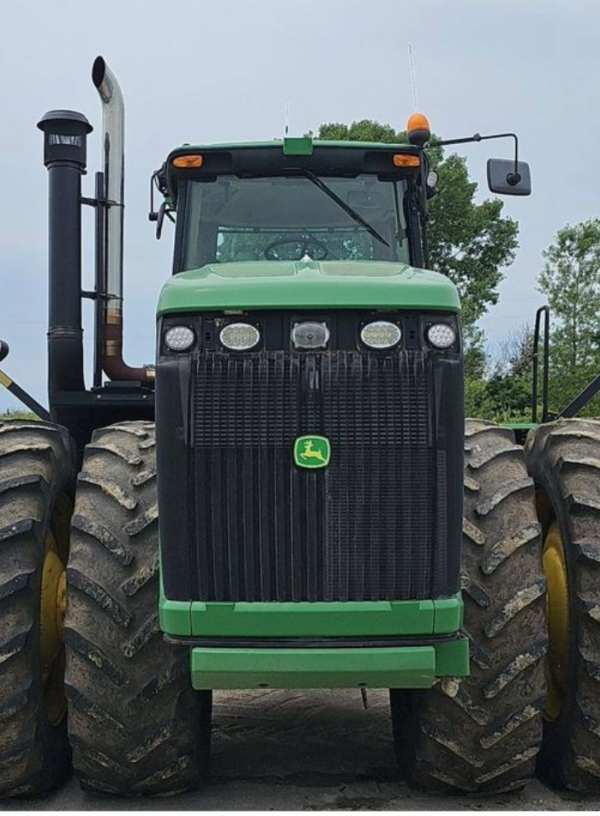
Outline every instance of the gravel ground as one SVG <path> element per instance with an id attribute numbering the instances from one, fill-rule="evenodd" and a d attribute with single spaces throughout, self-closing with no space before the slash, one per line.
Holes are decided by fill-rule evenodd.
<path id="1" fill-rule="evenodd" d="M 353 690 L 304 692 L 266 690 L 254 692 L 220 692 L 215 694 L 213 745 L 210 777 L 203 791 L 170 799 L 147 799 L 127 800 L 92 796 L 82 793 L 74 779 L 46 800 L 0 803 L 0 810 L 160 810 L 259 810 L 398 810 L 600 810 L 600 795 L 584 798 L 552 791 L 538 781 L 531 782 L 523 792 L 490 798 L 431 796 L 413 791 L 399 781 L 393 751 L 388 711 L 388 697 L 385 691 L 369 691 L 369 708 L 364 710 L 359 692 Z"/>

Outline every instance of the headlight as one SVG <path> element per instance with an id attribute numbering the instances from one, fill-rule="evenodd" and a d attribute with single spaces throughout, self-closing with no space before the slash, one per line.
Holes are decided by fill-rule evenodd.
<path id="1" fill-rule="evenodd" d="M 164 340 L 165 344 L 171 351 L 178 352 L 183 352 L 189 350 L 194 344 L 196 340 L 195 332 L 189 326 L 172 326 L 164 333 Z"/>
<path id="2" fill-rule="evenodd" d="M 447 349 L 455 343 L 457 338 L 456 333 L 453 327 L 447 324 L 438 323 L 440 324 L 434 324 L 428 328 L 426 333 L 428 341 L 435 347 L 441 349 Z"/>
<path id="3" fill-rule="evenodd" d="M 222 345 L 229 349 L 237 351 L 243 351 L 248 350 L 256 346 L 260 339 L 260 332 L 255 326 L 243 323 L 231 323 L 223 328 L 219 334 L 219 338 Z"/>
<path id="4" fill-rule="evenodd" d="M 325 323 L 311 322 L 306 322 L 295 324 L 291 332 L 291 336 L 294 346 L 306 349 L 325 348 L 330 337 L 330 331 Z"/>
<path id="5" fill-rule="evenodd" d="M 385 349 L 394 347 L 400 342 L 402 335 L 401 329 L 397 324 L 387 321 L 375 321 L 364 326 L 360 332 L 360 336 L 363 343 L 369 347 L 375 349 Z"/>

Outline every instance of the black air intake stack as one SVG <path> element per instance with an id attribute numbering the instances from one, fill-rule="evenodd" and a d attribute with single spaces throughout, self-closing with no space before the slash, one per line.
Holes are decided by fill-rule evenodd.
<path id="1" fill-rule="evenodd" d="M 81 179 L 86 169 L 86 148 L 87 136 L 93 129 L 84 115 L 74 111 L 56 110 L 45 113 L 38 125 L 44 133 L 44 162 L 49 174 L 49 316 L 48 339 L 48 381 L 50 398 L 58 392 L 85 390 L 83 367 L 83 338 L 81 301 L 82 291 L 81 256 Z"/>

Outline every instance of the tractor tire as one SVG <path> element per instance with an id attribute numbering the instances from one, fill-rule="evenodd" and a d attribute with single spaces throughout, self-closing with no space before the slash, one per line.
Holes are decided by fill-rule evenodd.
<path id="1" fill-rule="evenodd" d="M 167 645 L 158 627 L 159 565 L 154 424 L 145 422 L 125 422 L 95 431 L 85 451 L 82 471 L 79 475 L 71 536 L 71 554 L 68 566 L 69 603 L 65 627 L 65 640 L 67 652 L 66 685 L 69 708 L 69 731 L 76 773 L 83 789 L 120 796 L 171 795 L 197 788 L 205 775 L 210 750 L 211 692 L 195 692 L 191 687 L 189 649 Z"/>
<path id="2" fill-rule="evenodd" d="M 542 566 L 541 528 L 537 518 L 533 482 L 526 472 L 522 448 L 515 444 L 513 432 L 488 422 L 467 419 L 465 442 L 465 484 L 462 571 L 464 609 L 464 631 L 470 640 L 471 672 L 468 678 L 446 678 L 427 691 L 390 690 L 394 743 L 401 771 L 409 783 L 418 789 L 448 793 L 472 792 L 487 795 L 519 789 L 533 776 L 542 737 L 542 710 L 544 703 L 544 658 L 547 646 L 545 611 L 545 584 Z"/>
<path id="3" fill-rule="evenodd" d="M 548 607 L 550 646 L 547 664 L 549 693 L 545 712 L 543 744 L 538 766 L 540 774 L 554 786 L 581 792 L 600 792 L 600 421 L 568 418 L 543 425 L 528 436 L 525 450 L 527 463 L 538 488 L 538 506 L 545 539 L 544 558 L 548 582 Z"/>
<path id="4" fill-rule="evenodd" d="M 64 568 L 68 551 L 68 524 L 75 481 L 75 457 L 71 439 L 64 428 L 48 423 L 29 421 L 2 421 L 0 425 L 0 797 L 42 796 L 60 785 L 70 768 L 70 751 L 67 735 L 63 681 L 64 661 L 61 633 L 65 597 Z"/>

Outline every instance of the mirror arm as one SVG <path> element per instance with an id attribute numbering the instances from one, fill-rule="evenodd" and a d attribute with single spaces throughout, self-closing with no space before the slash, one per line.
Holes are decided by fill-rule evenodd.
<path id="1" fill-rule="evenodd" d="M 503 133 L 483 136 L 477 133 L 470 137 L 432 142 L 430 142 L 425 146 L 428 148 L 458 144 L 477 142 L 494 139 L 505 138 L 510 138 L 514 139 L 515 148 L 514 153 L 514 172 L 507 175 L 507 183 L 511 186 L 516 186 L 521 180 L 521 176 L 518 171 L 518 138 L 516 133 Z"/>
<path id="2" fill-rule="evenodd" d="M 156 238 L 160 240 L 165 215 L 175 224 L 175 220 L 171 214 L 175 210 L 171 205 L 170 198 L 167 202 L 167 189 L 163 179 L 161 184 L 161 174 L 164 170 L 164 166 L 153 173 L 150 180 L 150 211 L 148 215 L 149 220 L 156 223 Z M 154 187 L 165 197 L 158 210 L 155 210 L 154 193 Z"/>

